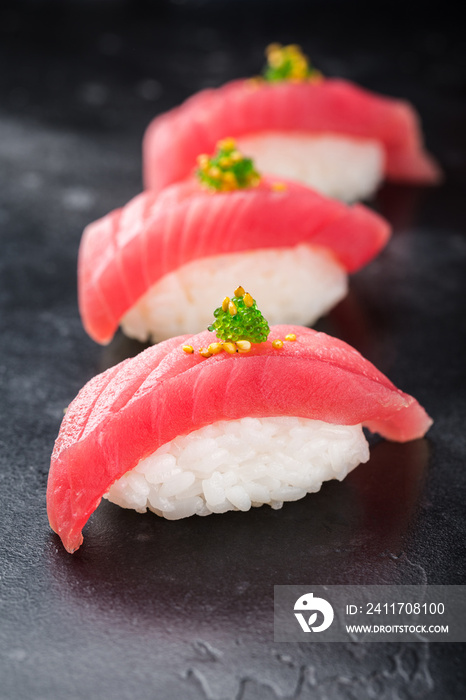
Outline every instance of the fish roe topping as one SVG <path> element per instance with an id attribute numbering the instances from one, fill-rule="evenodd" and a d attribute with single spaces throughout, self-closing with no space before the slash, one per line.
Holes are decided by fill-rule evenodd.
<path id="1" fill-rule="evenodd" d="M 223 192 L 252 187 L 256 187 L 260 181 L 260 174 L 256 171 L 252 159 L 245 156 L 237 150 L 235 141 L 231 137 L 218 142 L 216 151 L 212 157 L 205 154 L 200 155 L 197 160 L 198 164 L 197 176 L 203 186 L 210 190 Z"/>
<path id="2" fill-rule="evenodd" d="M 224 352 L 228 354 L 247 353 L 252 349 L 253 343 L 262 343 L 266 341 L 270 332 L 268 323 L 258 308 L 251 294 L 245 290 L 242 286 L 238 286 L 234 293 L 233 299 L 225 297 L 221 306 L 214 311 L 215 321 L 208 327 L 208 331 L 214 331 L 220 341 L 211 343 L 206 347 L 201 347 L 197 350 L 198 354 L 205 358 Z M 277 338 L 272 341 L 272 347 L 277 350 L 282 349 L 287 341 L 296 341 L 296 333 L 288 333 L 284 339 Z M 195 352 L 193 345 L 183 345 L 182 350 L 189 355 Z"/>
<path id="3" fill-rule="evenodd" d="M 234 291 L 234 300 L 232 302 L 227 296 L 221 306 L 214 311 L 215 320 L 208 330 L 216 332 L 217 337 L 227 343 L 238 343 L 238 341 L 249 341 L 249 343 L 260 343 L 266 341 L 270 330 L 267 322 L 262 315 L 251 295 L 240 286 Z M 249 351 L 250 347 L 243 345 L 238 348 L 243 352 Z"/>
<path id="4" fill-rule="evenodd" d="M 302 52 L 300 47 L 295 44 L 284 46 L 278 43 L 273 43 L 266 48 L 267 64 L 263 72 L 263 77 L 265 81 L 273 83 L 286 81 L 299 83 L 302 82 L 320 82 L 322 79 L 322 74 L 311 66 L 309 60 Z"/>

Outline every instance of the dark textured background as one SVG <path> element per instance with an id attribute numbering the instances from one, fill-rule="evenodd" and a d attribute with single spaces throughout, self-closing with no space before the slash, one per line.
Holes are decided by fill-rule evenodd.
<path id="1" fill-rule="evenodd" d="M 62 2 L 4 2 L 0 11 L 0 379 L 0 698 L 10 700 L 100 699 L 255 700 L 462 698 L 466 695 L 464 646 L 455 644 L 277 644 L 273 642 L 273 585 L 325 583 L 465 583 L 465 421 L 466 153 L 464 84 L 466 61 L 461 23 L 447 2 L 431 15 L 426 8 L 418 15 L 404 3 L 285 2 Z M 403 445 L 377 442 L 369 463 L 356 469 L 343 483 L 327 483 L 319 493 L 277 511 L 267 509 L 169 522 L 102 504 L 86 528 L 84 546 L 69 556 L 49 529 L 44 505 L 49 457 L 65 407 L 88 378 L 141 347 L 118 336 L 108 348 L 97 347 L 82 331 L 76 305 L 76 256 L 83 226 L 137 194 L 141 186 L 140 142 L 149 119 L 201 88 L 259 72 L 264 45 L 274 40 L 300 43 L 325 74 L 345 76 L 377 91 L 410 99 L 421 112 L 428 145 L 444 167 L 446 182 L 435 190 L 386 185 L 372 204 L 394 224 L 394 236 L 384 254 L 352 280 L 350 296 L 319 326 L 353 344 L 404 390 L 416 396 L 436 421 L 426 439 Z"/>

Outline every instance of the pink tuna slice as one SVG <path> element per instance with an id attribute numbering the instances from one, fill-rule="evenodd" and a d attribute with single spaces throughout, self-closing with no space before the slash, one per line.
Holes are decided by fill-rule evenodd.
<path id="1" fill-rule="evenodd" d="M 278 191 L 273 189 L 274 179 L 263 178 L 259 187 L 215 193 L 202 189 L 193 179 L 172 186 L 159 194 L 144 192 L 124 206 L 85 228 L 80 248 L 78 267 L 78 291 L 80 312 L 85 329 L 95 341 L 105 344 L 111 340 L 123 316 L 163 276 L 194 260 L 218 255 L 270 248 L 294 247 L 299 244 L 308 244 L 327 248 L 348 272 L 356 271 L 379 253 L 389 239 L 390 229 L 386 221 L 362 205 L 349 206 L 323 196 L 305 186 L 280 179 L 287 189 Z"/>
<path id="2" fill-rule="evenodd" d="M 341 79 L 327 79 L 318 84 L 304 83 L 255 84 L 247 80 L 233 81 L 217 89 L 208 89 L 194 95 L 181 105 L 155 118 L 147 129 L 143 145 L 144 179 L 146 188 L 158 191 L 175 182 L 185 179 L 192 172 L 198 153 L 212 153 L 218 140 L 227 137 L 237 138 L 270 131 L 347 136 L 356 139 L 373 139 L 379 142 L 385 153 L 385 175 L 387 179 L 416 183 L 437 183 L 441 177 L 441 172 L 434 160 L 424 151 L 418 117 L 412 106 L 407 102 L 377 95 Z"/>
<path id="3" fill-rule="evenodd" d="M 404 442 L 422 437 L 433 422 L 415 399 L 399 390 L 379 371 L 353 348 L 342 341 L 310 329 L 297 326 L 272 326 L 268 342 L 252 346 L 250 353 L 230 355 L 224 352 L 205 359 L 197 353 L 185 354 L 181 345 L 190 344 L 197 350 L 215 340 L 215 334 L 206 331 L 194 336 L 180 336 L 163 342 L 97 376 L 87 383 L 69 407 L 62 423 L 52 456 L 47 491 L 47 505 L 50 524 L 70 553 L 82 544 L 82 529 L 112 483 L 161 446 L 175 438 L 215 422 L 248 417 L 296 416 L 347 425 L 361 424 L 389 439 Z M 297 341 L 285 343 L 282 349 L 273 349 L 271 340 L 284 337 L 294 332 Z"/>

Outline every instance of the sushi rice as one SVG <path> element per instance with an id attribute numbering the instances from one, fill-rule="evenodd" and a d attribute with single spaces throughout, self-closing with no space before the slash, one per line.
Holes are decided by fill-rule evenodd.
<path id="1" fill-rule="evenodd" d="M 350 138 L 333 134 L 322 135 L 301 133 L 297 134 L 272 131 L 236 138 L 237 147 L 244 153 L 253 158 L 258 171 L 273 173 L 277 176 L 298 181 L 328 196 L 347 202 L 367 199 L 374 194 L 384 177 L 384 153 L 381 144 L 375 140 Z"/>
<path id="2" fill-rule="evenodd" d="M 165 518 L 174 520 L 197 514 L 202 516 L 234 510 L 247 511 L 253 506 L 268 504 L 275 509 L 281 508 L 284 501 L 294 501 L 320 489 L 323 481 L 334 479 L 342 480 L 353 468 L 369 460 L 369 447 L 360 425 L 336 425 L 317 420 L 290 416 L 257 418 L 247 417 L 236 420 L 216 422 L 170 441 L 139 462 L 135 468 L 114 482 L 104 497 L 122 507 L 144 512 L 148 509 Z"/>
<path id="3" fill-rule="evenodd" d="M 303 244 L 292 248 L 266 249 L 210 257 L 193 261 L 166 275 L 146 292 L 122 319 L 121 324 L 124 333 L 143 342 L 149 339 L 156 342 L 181 334 L 199 332 L 213 322 L 212 311 L 224 295 L 224 290 L 237 287 L 239 280 L 245 289 L 253 289 L 257 304 L 271 325 L 285 322 L 304 326 L 311 325 L 340 301 L 347 293 L 347 273 L 328 249 Z"/>

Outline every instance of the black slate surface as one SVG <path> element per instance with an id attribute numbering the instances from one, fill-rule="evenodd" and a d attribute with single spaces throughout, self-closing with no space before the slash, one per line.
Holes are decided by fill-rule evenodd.
<path id="1" fill-rule="evenodd" d="M 9 700 L 70 698 L 256 700 L 328 698 L 462 698 L 466 695 L 464 646 L 457 644 L 278 644 L 273 642 L 273 584 L 465 583 L 465 337 L 466 247 L 465 216 L 466 154 L 464 81 L 466 66 L 461 28 L 447 3 L 439 16 L 417 15 L 402 4 L 278 3 L 11 2 L 2 4 L 0 20 L 0 225 L 2 248 L 0 263 L 0 698 Z M 47 526 L 45 492 L 50 454 L 65 407 L 89 377 L 142 348 L 119 335 L 107 349 L 87 339 L 79 319 L 76 300 L 76 256 L 83 226 L 134 196 L 141 187 L 140 142 L 149 119 L 203 87 L 259 71 L 264 46 L 272 40 L 301 43 L 325 74 L 345 76 L 377 91 L 410 99 L 422 114 L 427 143 L 445 169 L 445 184 L 433 189 L 385 185 L 372 204 L 394 224 L 394 235 L 384 254 L 352 279 L 350 296 L 319 327 L 353 344 L 404 390 L 416 396 L 436 421 L 426 439 L 403 445 L 378 441 L 368 464 L 361 466 L 342 483 L 327 483 L 319 493 L 274 512 L 270 508 L 171 522 L 102 504 L 86 528 L 84 546 L 69 556 Z"/>

